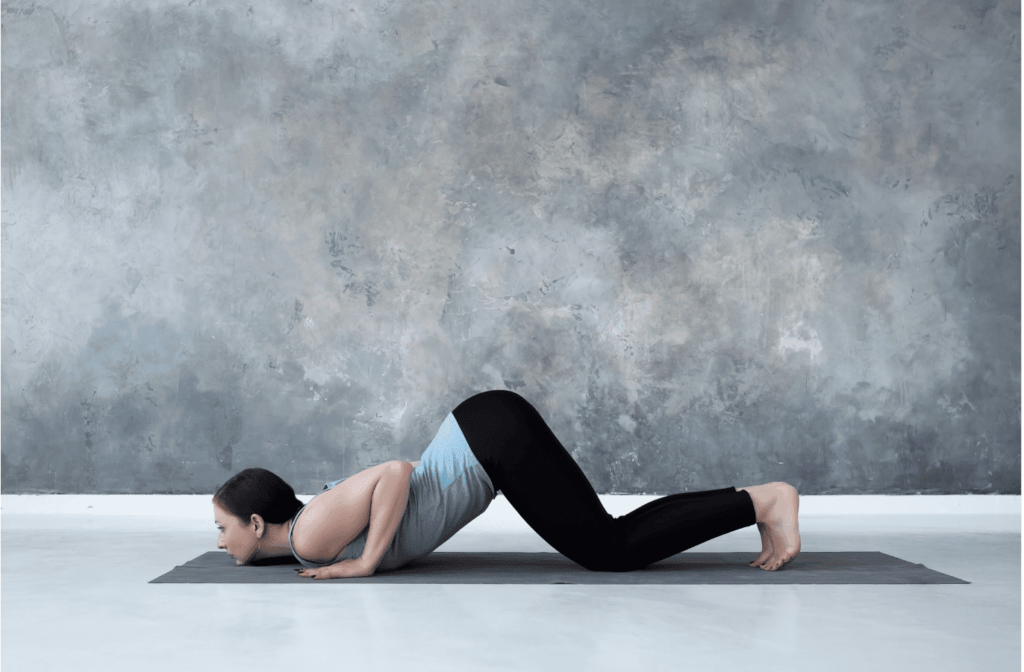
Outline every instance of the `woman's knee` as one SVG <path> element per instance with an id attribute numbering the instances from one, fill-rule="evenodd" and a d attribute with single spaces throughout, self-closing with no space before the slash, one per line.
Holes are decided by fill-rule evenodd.
<path id="1" fill-rule="evenodd" d="M 577 557 L 570 557 L 573 561 L 590 571 L 605 572 L 627 572 L 642 569 L 645 565 L 638 565 L 635 559 L 627 557 L 623 554 L 605 548 L 598 551 L 574 555 Z"/>

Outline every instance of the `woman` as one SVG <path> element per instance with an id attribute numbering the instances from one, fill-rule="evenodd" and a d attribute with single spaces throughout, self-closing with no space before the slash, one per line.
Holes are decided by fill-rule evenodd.
<path id="1" fill-rule="evenodd" d="M 264 469 L 247 469 L 230 479 L 213 495 L 215 521 L 221 531 L 217 544 L 241 565 L 293 554 L 305 568 L 296 570 L 301 576 L 316 579 L 370 576 L 377 570 L 391 570 L 428 554 L 483 512 L 499 490 L 535 532 L 562 554 L 586 568 L 597 571 L 629 571 L 639 569 L 721 535 L 757 523 L 764 548 L 751 565 L 771 572 L 790 562 L 800 550 L 797 491 L 785 483 L 678 494 L 660 498 L 616 519 L 606 512 L 589 481 L 534 408 L 517 393 L 492 390 L 469 398 L 449 414 L 418 463 L 391 461 L 329 484 L 304 507 L 284 481 Z"/>

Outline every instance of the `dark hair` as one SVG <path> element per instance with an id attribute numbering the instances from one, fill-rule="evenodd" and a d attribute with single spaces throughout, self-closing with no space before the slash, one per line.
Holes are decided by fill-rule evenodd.
<path id="1" fill-rule="evenodd" d="M 304 504 L 295 496 L 293 488 L 271 471 L 260 468 L 247 468 L 233 476 L 216 491 L 213 498 L 225 509 L 248 525 L 254 513 L 260 515 L 267 524 L 282 524 L 294 517 Z"/>

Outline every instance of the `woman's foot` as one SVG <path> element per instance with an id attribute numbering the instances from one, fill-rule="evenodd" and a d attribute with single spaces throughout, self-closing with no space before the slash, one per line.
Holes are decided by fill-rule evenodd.
<path id="1" fill-rule="evenodd" d="M 762 536 L 763 548 L 760 556 L 751 565 L 770 571 L 775 571 L 789 562 L 799 553 L 801 546 L 798 517 L 799 495 L 793 486 L 780 482 L 775 482 L 759 486 L 752 486 L 740 489 L 748 492 L 754 505 L 757 524 Z"/>
<path id="2" fill-rule="evenodd" d="M 754 560 L 749 563 L 752 566 L 759 566 L 769 559 L 773 553 L 773 549 L 770 536 L 768 533 L 766 524 L 760 522 L 756 524 L 760 534 L 762 542 L 762 550 L 760 555 Z"/>

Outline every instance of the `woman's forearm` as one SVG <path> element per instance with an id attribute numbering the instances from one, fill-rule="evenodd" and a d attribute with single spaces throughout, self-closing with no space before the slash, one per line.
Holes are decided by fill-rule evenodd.
<path id="1" fill-rule="evenodd" d="M 391 462 L 391 467 L 382 474 L 372 493 L 369 526 L 367 538 L 361 560 L 371 574 L 376 568 L 393 538 L 404 513 L 408 500 L 409 481 L 413 468 L 408 462 Z"/>

